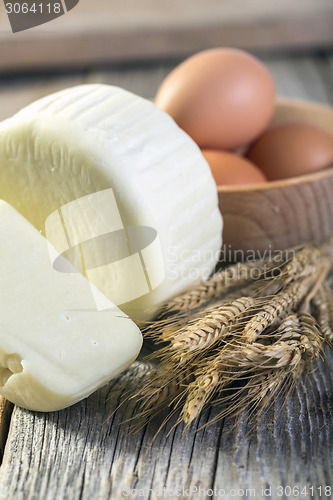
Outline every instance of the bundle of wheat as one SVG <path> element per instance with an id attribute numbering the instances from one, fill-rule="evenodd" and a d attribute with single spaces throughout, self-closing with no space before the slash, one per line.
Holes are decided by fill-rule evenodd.
<path id="1" fill-rule="evenodd" d="M 142 385 L 135 396 L 140 400 L 143 413 L 148 416 L 167 405 L 180 410 L 180 418 L 188 425 L 197 418 L 204 407 L 213 400 L 222 403 L 220 417 L 244 410 L 250 405 L 252 409 L 263 409 L 278 392 L 290 390 L 304 371 L 309 369 L 313 360 L 319 357 L 325 343 L 333 344 L 333 293 L 328 284 L 333 263 L 333 240 L 323 245 L 309 244 L 285 251 L 282 257 L 239 263 L 217 272 L 207 281 L 191 289 L 162 306 L 155 320 L 145 331 L 145 337 L 163 345 L 149 357 L 159 362 L 143 380 Z"/>

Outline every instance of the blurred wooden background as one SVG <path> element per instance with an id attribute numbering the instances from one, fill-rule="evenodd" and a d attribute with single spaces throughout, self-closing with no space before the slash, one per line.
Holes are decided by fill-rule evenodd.
<path id="1" fill-rule="evenodd" d="M 232 46 L 251 50 L 268 51 L 286 49 L 300 49 L 333 47 L 333 0 L 121 0 L 80 0 L 79 4 L 71 11 L 49 23 L 13 35 L 5 10 L 4 3 L 0 1 L 0 70 L 15 71 L 28 68 L 71 67 L 100 63 L 182 57 L 206 47 L 217 46 Z"/>

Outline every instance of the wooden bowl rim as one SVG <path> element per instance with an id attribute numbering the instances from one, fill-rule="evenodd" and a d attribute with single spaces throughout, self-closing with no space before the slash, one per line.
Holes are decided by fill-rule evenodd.
<path id="1" fill-rule="evenodd" d="M 270 181 L 263 183 L 244 185 L 222 186 L 217 186 L 218 193 L 231 193 L 255 191 L 267 191 L 272 189 L 288 187 L 289 186 L 302 184 L 324 179 L 333 176 L 333 166 L 313 173 L 280 180 Z M 306 107 L 314 110 L 330 112 L 332 113 L 332 120 L 333 118 L 333 107 L 328 106 L 321 103 L 299 99 L 285 98 L 277 98 L 276 102 L 278 107 L 286 106 L 292 108 L 302 108 Z"/>
<path id="2" fill-rule="evenodd" d="M 316 109 L 319 111 L 325 111 L 333 113 L 333 107 L 327 104 L 322 103 L 315 101 L 307 100 L 298 98 L 282 97 L 276 97 L 276 103 L 278 107 L 286 106 L 293 108 L 302 108 L 306 107 L 312 109 Z"/>
<path id="3" fill-rule="evenodd" d="M 304 175 L 281 180 L 270 181 L 263 183 L 254 184 L 246 185 L 222 186 L 217 186 L 218 193 L 224 193 L 228 192 L 231 193 L 249 191 L 261 191 L 279 188 L 307 183 L 328 178 L 333 176 L 333 166 L 322 170 L 309 174 Z"/>

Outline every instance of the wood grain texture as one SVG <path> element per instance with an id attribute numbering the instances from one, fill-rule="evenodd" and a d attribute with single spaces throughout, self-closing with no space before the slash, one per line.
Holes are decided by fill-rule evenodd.
<path id="1" fill-rule="evenodd" d="M 333 162 L 328 169 L 295 178 L 239 187 L 235 186 L 222 186 L 218 188 L 219 205 L 224 221 L 223 234 L 224 260 L 228 261 L 231 254 L 231 260 L 251 258 L 263 256 L 266 251 L 272 252 L 305 243 L 314 242 L 322 243 L 328 240 L 333 233 Z M 333 108 L 300 100 L 278 99 L 275 111 L 271 124 L 303 122 L 317 125 L 333 135 Z"/>
<path id="2" fill-rule="evenodd" d="M 219 196 L 219 204 L 224 218 L 223 241 L 225 250 L 233 254 L 243 255 L 243 259 L 248 258 L 254 258 L 254 251 L 257 258 L 264 255 L 266 250 L 272 252 L 305 243 L 315 242 L 322 243 L 328 240 L 333 233 L 333 205 L 332 201 L 333 185 L 333 169 L 330 169 L 330 174 L 323 177 L 281 187 L 266 189 L 255 188 L 250 190 L 236 192 L 220 191 Z"/>
<path id="3" fill-rule="evenodd" d="M 141 492 L 141 497 L 155 499 L 160 498 L 164 488 L 166 498 L 176 498 L 175 491 L 191 490 L 191 498 L 206 498 L 208 489 L 224 490 L 227 498 L 235 497 L 232 491 L 245 489 L 255 491 L 255 498 L 262 498 L 262 487 L 273 489 L 271 498 L 278 498 L 278 486 L 311 487 L 317 488 L 333 484 L 333 407 L 332 394 L 333 358 L 331 350 L 326 352 L 327 358 L 317 363 L 312 374 L 307 376 L 289 398 L 278 397 L 273 406 L 251 424 L 246 414 L 239 419 L 228 419 L 198 430 L 218 414 L 218 406 L 204 413 L 185 436 L 182 424 L 174 428 L 176 416 L 170 420 L 164 431 L 155 436 L 166 412 L 136 433 L 129 428 L 133 424 L 123 422 L 136 415 L 137 408 L 134 400 L 125 401 L 129 391 L 135 391 L 137 377 L 147 369 L 147 365 L 136 363 L 122 376 L 84 401 L 66 410 L 47 414 L 29 412 L 18 408 L 14 410 L 6 452 L 0 472 L 0 499 L 28 500 L 37 498 L 50 499 L 101 499 L 129 497 L 134 498 Z M 322 498 L 317 490 L 312 498 Z M 120 402 L 124 403 L 116 410 Z"/>
<path id="4" fill-rule="evenodd" d="M 154 64 L 139 64 L 120 66 L 115 65 L 105 69 L 96 68 L 86 72 L 66 73 L 53 75 L 27 76 L 9 76 L 0 78 L 0 120 L 6 119 L 26 105 L 37 99 L 55 91 L 82 83 L 103 83 L 120 86 L 143 97 L 150 99 L 154 97 L 163 79 L 177 64 L 178 60 L 166 63 L 161 62 Z M 277 95 L 301 99 L 307 99 L 333 105 L 333 54 L 329 52 L 315 57 L 304 54 L 291 56 L 281 55 L 275 55 L 274 57 L 262 56 L 260 58 L 270 71 L 274 79 Z"/>
<path id="5" fill-rule="evenodd" d="M 144 60 L 160 58 L 182 57 L 199 50 L 213 46 L 233 46 L 253 50 L 271 50 L 297 48 L 330 47 L 333 42 L 333 6 L 331 0 L 269 0 L 204 0 L 173 0 L 166 2 L 162 0 L 93 0 L 81 0 L 74 9 L 50 23 L 12 35 L 2 1 L 0 5 L 0 43 L 1 49 L 0 70 L 11 71 L 26 68 L 64 67 L 71 68 L 106 62 Z"/>
<path id="6" fill-rule="evenodd" d="M 1 464 L 7 439 L 9 428 L 13 406 L 11 403 L 0 396 L 0 466 Z"/>
<path id="7" fill-rule="evenodd" d="M 331 82 L 333 77 L 333 62 L 332 51 L 326 54 L 322 54 L 315 57 L 311 57 L 307 54 L 292 57 L 284 56 L 278 56 L 274 58 L 264 58 L 264 62 L 272 75 L 275 83 L 278 95 L 286 97 L 287 96 L 302 99 L 307 99 L 332 105 L 333 103 L 333 91 Z"/>
<path id="8" fill-rule="evenodd" d="M 153 441 L 154 436 L 164 415 L 135 434 L 131 433 L 129 424 L 120 424 L 137 412 L 135 401 L 127 401 L 112 415 L 125 394 L 135 390 L 138 376 L 148 366 L 135 364 L 119 378 L 84 401 L 66 410 L 48 414 L 28 412 L 15 407 L 0 475 L 0 500 L 102 500 L 127 498 L 121 493 L 131 488 L 142 489 L 144 494 L 126 497 L 157 500 L 164 486 L 171 494 L 167 498 L 175 498 L 171 491 L 181 488 L 192 488 L 192 499 L 207 498 L 202 489 L 214 488 L 224 489 L 227 494 L 215 498 L 233 499 L 238 488 L 255 490 L 256 498 L 285 499 L 325 499 L 316 488 L 333 484 L 333 353 L 328 349 L 324 358 L 315 365 L 311 374 L 304 379 L 292 396 L 279 398 L 266 414 L 261 416 L 251 432 L 248 418 L 244 414 L 241 420 L 227 419 L 196 432 L 199 427 L 218 414 L 218 408 L 214 407 L 204 413 L 188 435 L 183 436 L 183 426 L 172 429 L 176 416 L 166 427 L 172 433 L 163 432 Z M 23 79 L 0 79 L 0 120 L 5 118 L 33 100 L 59 88 L 78 83 L 101 81 L 122 86 L 145 97 L 152 97 L 160 81 L 176 62 L 142 67 L 137 65 L 55 77 L 47 76 Z M 308 98 L 332 104 L 333 58 L 328 54 L 316 58 L 303 55 L 288 57 L 281 55 L 264 59 L 273 73 L 278 93 L 292 97 Z M 279 486 L 308 487 L 307 496 L 277 496 Z M 272 487 L 271 495 L 262 496 L 262 486 L 266 488 Z M 7 437 L 8 419 L 5 418 L 6 430 L 3 436 Z M 314 486 L 314 496 L 310 496 L 310 486 Z"/>

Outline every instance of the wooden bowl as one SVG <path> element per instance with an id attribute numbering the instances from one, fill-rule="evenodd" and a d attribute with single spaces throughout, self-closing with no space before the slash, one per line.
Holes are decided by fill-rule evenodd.
<path id="1" fill-rule="evenodd" d="M 324 242 L 333 232 L 333 167 L 312 174 L 276 181 L 254 185 L 238 186 L 218 186 L 219 206 L 224 219 L 223 242 L 221 260 L 227 262 L 263 257 L 269 252 L 274 252 L 306 242 Z M 280 99 L 277 103 L 276 111 L 271 123 L 303 121 L 316 124 L 326 130 L 333 135 L 333 108 L 310 102 L 285 99 Z"/>

